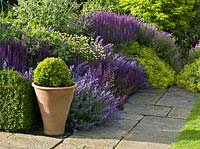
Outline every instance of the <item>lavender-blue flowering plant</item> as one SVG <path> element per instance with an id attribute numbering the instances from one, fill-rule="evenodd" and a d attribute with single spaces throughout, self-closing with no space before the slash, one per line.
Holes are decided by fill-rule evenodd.
<path id="1" fill-rule="evenodd" d="M 161 31 L 160 31 L 152 25 L 144 23 L 136 18 L 132 16 L 123 15 L 104 11 L 102 12 L 96 12 L 91 14 L 89 18 L 91 19 L 91 27 L 90 27 L 88 32 L 92 33 L 90 34 L 94 34 L 94 32 L 97 36 L 101 36 L 104 40 L 104 43 L 113 43 L 117 45 L 119 44 L 123 44 L 125 42 L 132 41 L 136 41 L 140 44 L 145 46 L 152 47 L 156 50 L 160 58 L 164 59 L 167 62 L 177 71 L 181 69 L 184 63 L 182 57 L 184 57 L 184 50 L 183 50 L 174 42 L 176 41 L 174 36 L 169 33 Z"/>
<path id="2" fill-rule="evenodd" d="M 102 38 L 98 36 L 95 41 L 96 45 L 101 46 L 104 52 L 105 57 L 100 57 L 96 63 L 93 63 L 88 66 L 83 65 L 85 64 L 80 64 L 77 68 L 78 70 L 82 70 L 78 73 L 82 72 L 82 76 L 86 72 L 88 68 L 92 68 L 94 70 L 93 73 L 98 79 L 98 83 L 102 86 L 107 86 L 105 85 L 109 84 L 109 88 L 112 93 L 113 93 L 115 97 L 119 97 L 119 103 L 118 107 L 122 108 L 126 101 L 128 96 L 135 92 L 139 89 L 148 87 L 148 85 L 144 70 L 141 66 L 139 66 L 137 62 L 126 59 L 126 58 L 119 54 L 115 54 L 113 51 L 113 45 L 111 44 L 104 45 L 103 43 L 104 43 Z M 95 46 L 93 50 L 96 50 Z"/>
<path id="3" fill-rule="evenodd" d="M 121 43 L 129 40 L 133 40 L 136 39 L 137 34 L 139 30 L 139 22 L 141 22 L 134 17 L 123 15 L 112 13 L 108 13 L 110 12 L 102 11 L 104 12 L 99 12 L 93 13 L 90 15 L 91 23 L 91 27 L 89 30 L 89 32 L 94 33 L 97 35 L 101 36 L 104 40 L 105 43 Z"/>
<path id="4" fill-rule="evenodd" d="M 87 130 L 91 128 L 93 126 L 111 124 L 115 123 L 120 117 L 120 112 L 118 108 L 117 108 L 119 100 L 119 99 L 115 97 L 109 89 L 109 86 L 103 86 L 99 83 L 99 79 L 96 75 L 96 71 L 90 68 L 86 73 L 84 68 L 88 67 L 89 66 L 85 63 L 72 68 L 72 72 L 74 77 L 73 81 L 77 82 L 77 90 L 73 99 L 69 115 L 67 125 L 68 123 L 67 128 L 74 131 L 78 129 L 83 129 Z"/>

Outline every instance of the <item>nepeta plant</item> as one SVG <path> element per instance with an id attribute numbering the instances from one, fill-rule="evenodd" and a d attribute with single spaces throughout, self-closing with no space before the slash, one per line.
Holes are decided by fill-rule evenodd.
<path id="1" fill-rule="evenodd" d="M 90 68 L 86 73 L 86 68 L 90 67 L 85 63 L 84 63 L 72 68 L 73 80 L 73 81 L 77 82 L 77 89 L 73 100 L 72 103 L 69 115 L 67 125 L 68 123 L 67 128 L 73 130 L 80 129 L 84 129 L 88 130 L 89 129 L 93 126 L 111 124 L 117 122 L 118 119 L 119 121 L 120 116 L 120 112 L 118 108 L 117 108 L 119 100 L 118 98 L 114 97 L 110 90 L 108 86 L 103 86 L 99 83 L 99 79 L 96 75 L 96 71 Z"/>

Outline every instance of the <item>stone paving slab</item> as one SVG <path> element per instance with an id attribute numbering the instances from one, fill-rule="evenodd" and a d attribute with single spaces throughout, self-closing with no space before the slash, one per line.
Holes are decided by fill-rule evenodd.
<path id="1" fill-rule="evenodd" d="M 170 145 L 168 144 L 156 143 L 152 142 L 138 141 L 124 140 L 114 149 L 170 149 Z"/>
<path id="2" fill-rule="evenodd" d="M 161 144 L 165 144 L 170 145 L 171 143 L 175 138 L 171 137 L 162 136 L 156 135 L 156 133 L 152 135 L 151 133 L 151 135 L 139 133 L 130 133 L 129 135 L 124 138 L 121 142 L 126 141 L 135 141 L 147 143 L 151 143 L 149 142 L 156 144 L 156 143 Z"/>
<path id="3" fill-rule="evenodd" d="M 174 87 L 170 88 L 166 94 L 162 97 L 163 98 L 159 100 L 156 105 L 170 106 L 174 107 L 187 108 L 192 108 L 193 105 L 195 100 L 196 100 L 197 96 L 197 94 L 188 92 L 183 89 L 177 88 L 178 87 Z"/>
<path id="4" fill-rule="evenodd" d="M 130 104 L 126 104 L 124 110 L 124 112 L 129 113 L 143 115 L 161 116 L 167 116 L 167 115 L 171 110 L 171 108 L 169 107 L 158 106 L 142 105 L 135 105 L 137 106 Z"/>
<path id="5" fill-rule="evenodd" d="M 137 121 L 141 120 L 144 116 L 132 113 L 128 113 L 124 111 L 121 113 L 121 115 L 122 119 L 133 120 L 133 121 Z"/>
<path id="6" fill-rule="evenodd" d="M 175 138 L 177 133 L 181 129 L 185 122 L 185 120 L 179 119 L 165 118 L 161 117 L 145 116 L 143 120 L 129 133 L 146 134 L 147 136 L 151 135 L 155 135 L 157 136 L 166 137 Z"/>
<path id="7" fill-rule="evenodd" d="M 90 131 L 78 131 L 78 132 L 73 134 L 72 137 L 78 136 L 77 137 L 83 136 L 87 138 L 96 139 L 118 139 L 118 140 L 120 139 L 128 133 L 132 128 L 132 127 L 138 123 L 138 121 L 131 120 L 125 119 L 124 119 L 120 121 L 120 124 L 114 124 L 116 125 L 101 128 L 95 127 L 97 128 L 94 128 Z"/>
<path id="8" fill-rule="evenodd" d="M 193 108 L 183 108 L 175 107 L 175 109 L 174 107 L 168 116 L 169 118 L 173 118 L 184 119 L 186 120 L 189 114 L 192 109 Z"/>
<path id="9" fill-rule="evenodd" d="M 38 136 L 25 134 L 15 134 L 6 139 L 1 142 L 0 143 L 0 149 L 49 149 L 53 147 L 57 144 L 63 140 L 55 138 L 54 138 L 42 136 Z"/>
<path id="10" fill-rule="evenodd" d="M 169 88 L 167 93 L 170 94 L 172 93 L 173 95 L 173 93 L 177 94 L 175 93 L 180 94 L 181 92 L 181 94 L 189 96 L 192 96 L 196 98 L 197 97 L 197 93 L 195 93 L 188 91 L 183 88 L 177 87 L 178 86 L 174 86 L 170 88 Z"/>
<path id="11" fill-rule="evenodd" d="M 65 140 L 62 144 L 55 148 L 56 149 L 113 149 L 113 148 L 119 141 L 120 140 L 112 139 L 93 139 L 85 137 L 81 137 L 73 136 L 75 137 L 71 137 L 66 139 Z"/>
<path id="12" fill-rule="evenodd" d="M 4 141 L 5 140 L 9 137 L 13 135 L 12 133 L 0 132 L 0 142 Z"/>
<path id="13" fill-rule="evenodd" d="M 192 108 L 194 102 L 194 98 L 190 97 L 187 97 L 180 94 L 179 96 L 169 95 L 164 96 L 156 105 L 167 106 L 175 107 L 186 108 Z"/>
<path id="14" fill-rule="evenodd" d="M 132 127 L 138 123 L 138 121 L 142 119 L 143 117 L 144 116 L 125 113 L 123 111 L 122 118 L 122 119 L 119 124 L 114 124 L 116 125 L 101 128 L 97 127 L 92 129 L 92 131 L 79 131 L 68 138 L 65 139 L 63 144 L 58 146 L 58 149 L 60 149 L 66 147 L 74 149 L 79 148 L 94 149 L 92 148 L 107 149 L 112 149 L 120 140 L 122 138 L 127 135 L 130 130 L 131 132 Z"/>
<path id="15" fill-rule="evenodd" d="M 139 124 L 122 140 L 116 148 L 117 149 L 164 149 L 168 149 L 170 148 L 170 144 L 174 141 L 175 138 L 177 133 L 185 122 L 184 120 L 176 119 L 165 118 L 149 116 L 145 116 Z"/>
<path id="16" fill-rule="evenodd" d="M 129 104 L 138 105 L 154 105 L 158 100 L 166 91 L 167 90 L 142 90 L 140 91 L 138 92 L 140 93 L 135 93 L 137 94 L 131 96 L 131 98 L 130 96 L 128 102 Z"/>

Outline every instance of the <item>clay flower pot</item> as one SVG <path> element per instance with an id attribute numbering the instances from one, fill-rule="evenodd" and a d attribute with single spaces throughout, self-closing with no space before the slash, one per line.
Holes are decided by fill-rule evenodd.
<path id="1" fill-rule="evenodd" d="M 74 93 L 76 86 L 76 84 L 72 85 L 74 86 L 66 87 L 44 87 L 36 85 L 33 82 L 32 85 L 34 88 L 39 106 L 43 122 L 44 128 L 44 134 L 49 135 L 60 135 L 64 134 L 65 129 L 65 125 L 70 107 Z"/>

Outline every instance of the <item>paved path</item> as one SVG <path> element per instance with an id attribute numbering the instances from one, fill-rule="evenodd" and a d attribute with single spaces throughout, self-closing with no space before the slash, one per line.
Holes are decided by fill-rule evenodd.
<path id="1" fill-rule="evenodd" d="M 50 148 L 61 149 L 125 149 L 168 149 L 173 141 L 176 137 L 177 133 L 181 128 L 184 124 L 189 112 L 191 111 L 193 103 L 197 97 L 197 95 L 175 87 L 173 87 L 167 90 L 143 90 L 129 98 L 129 100 L 124 109 L 122 113 L 122 119 L 119 124 L 113 126 L 102 128 L 95 128 L 88 132 L 80 131 L 76 133 L 69 137 L 57 138 L 46 137 L 41 135 L 34 135 L 16 134 L 0 132 L 0 149 L 22 149 L 29 149 L 33 148 L 38 149 L 46 149 Z"/>

